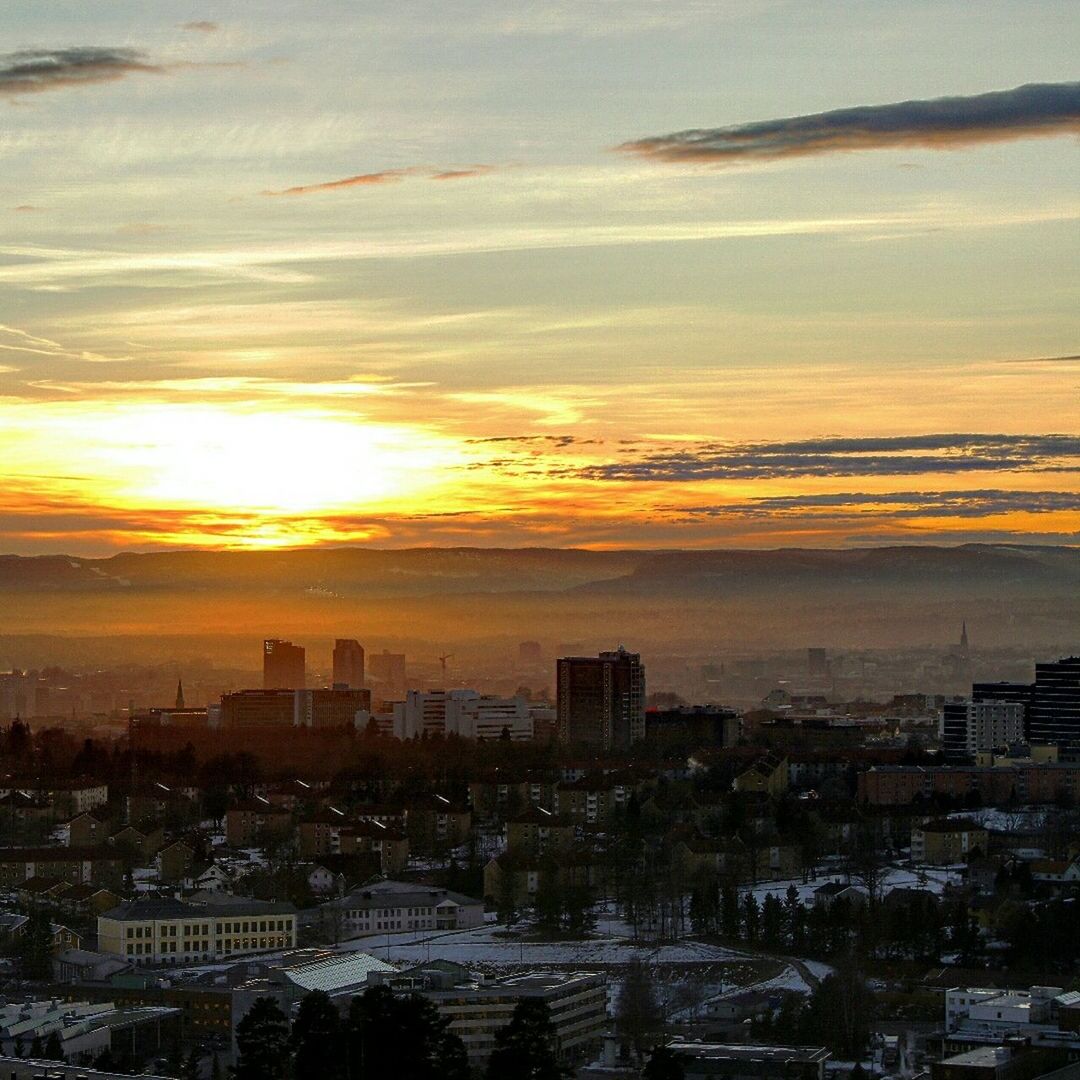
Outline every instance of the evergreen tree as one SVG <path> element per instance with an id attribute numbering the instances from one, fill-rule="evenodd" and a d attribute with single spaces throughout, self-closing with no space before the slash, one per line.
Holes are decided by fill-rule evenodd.
<path id="1" fill-rule="evenodd" d="M 646 1048 L 654 1044 L 664 1028 L 663 1012 L 655 993 L 649 969 L 640 961 L 635 959 L 628 965 L 615 1007 L 615 1026 L 618 1033 L 632 1045 L 638 1057 L 642 1057 Z"/>
<path id="2" fill-rule="evenodd" d="M 44 1044 L 40 1034 L 36 1034 L 32 1041 L 29 1056 L 31 1059 L 40 1060 L 44 1058 Z"/>
<path id="3" fill-rule="evenodd" d="M 596 916 L 594 908 L 595 900 L 591 889 L 585 884 L 572 884 L 563 891 L 563 927 L 568 935 L 577 938 L 587 937 L 596 927 Z"/>
<path id="4" fill-rule="evenodd" d="M 768 893 L 765 898 L 762 907 L 761 930 L 763 942 L 770 947 L 775 947 L 781 944 L 783 932 L 784 910 L 778 898 L 773 893 Z"/>
<path id="5" fill-rule="evenodd" d="M 559 879 L 557 866 L 552 859 L 547 859 L 541 869 L 538 881 L 535 902 L 535 913 L 538 928 L 548 933 L 557 933 L 561 927 L 563 911 L 563 892 Z"/>
<path id="6" fill-rule="evenodd" d="M 293 1076 L 296 1080 L 337 1080 L 344 1075 L 343 1033 L 340 1015 L 328 995 L 321 991 L 313 991 L 304 997 L 300 1004 L 292 1027 L 291 1040 L 294 1055 Z"/>
<path id="7" fill-rule="evenodd" d="M 288 1020 L 273 998 L 259 997 L 236 1027 L 236 1041 L 238 1050 L 237 1063 L 234 1067 L 234 1080 L 284 1080 L 289 1074 L 289 1050 L 290 1036 Z"/>
<path id="8" fill-rule="evenodd" d="M 497 920 L 509 930 L 518 920 L 519 914 L 515 890 L 514 872 L 516 868 L 512 860 L 508 855 L 504 855 L 498 861 L 499 868 L 498 889 L 496 900 Z"/>
<path id="9" fill-rule="evenodd" d="M 643 1080 L 684 1080 L 685 1070 L 682 1061 L 668 1046 L 657 1046 L 653 1050 L 642 1074 Z"/>
<path id="10" fill-rule="evenodd" d="M 352 1000 L 346 1034 L 347 1077 L 351 1080 L 468 1080 L 469 1068 L 465 1048 L 459 1037 L 449 1032 L 449 1021 L 441 1017 L 432 1002 L 415 995 L 398 999 L 386 985 L 370 988 Z"/>
<path id="11" fill-rule="evenodd" d="M 722 932 L 727 938 L 739 938 L 740 920 L 738 898 L 735 889 L 729 885 L 725 885 L 721 893 L 721 911 L 720 915 Z"/>
<path id="12" fill-rule="evenodd" d="M 61 1062 L 66 1060 L 63 1050 L 61 1039 L 57 1031 L 53 1030 L 45 1040 L 43 1052 L 43 1059 Z"/>
<path id="13" fill-rule="evenodd" d="M 570 1071 L 559 1065 L 555 1048 L 555 1030 L 548 1005 L 539 999 L 521 999 L 515 1007 L 510 1022 L 498 1031 L 495 1036 L 496 1046 L 489 1059 L 486 1076 L 488 1080 L 560 1080 L 571 1075 Z"/>
<path id="14" fill-rule="evenodd" d="M 19 957 L 23 974 L 26 978 L 34 980 L 47 980 L 52 978 L 52 929 L 50 917 L 43 908 L 34 907 L 30 912 L 22 934 L 19 940 Z"/>
<path id="15" fill-rule="evenodd" d="M 760 909 L 756 898 L 752 892 L 748 892 L 743 903 L 743 918 L 746 929 L 746 939 L 752 942 L 758 940 L 760 925 Z"/>

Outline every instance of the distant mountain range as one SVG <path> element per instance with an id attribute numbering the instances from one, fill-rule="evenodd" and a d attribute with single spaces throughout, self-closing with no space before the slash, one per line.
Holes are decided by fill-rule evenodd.
<path id="1" fill-rule="evenodd" d="M 33 635 L 79 639 L 79 662 L 115 662 L 118 648 L 130 660 L 195 654 L 250 664 L 264 636 L 290 636 L 321 649 L 336 636 L 355 636 L 375 649 L 390 646 L 417 654 L 476 649 L 486 656 L 501 643 L 540 639 L 550 647 L 589 651 L 625 640 L 651 653 L 696 654 L 717 650 L 769 649 L 814 643 L 881 648 L 955 641 L 965 618 L 978 645 L 1017 648 L 1031 654 L 1080 648 L 1080 548 L 972 544 L 948 548 L 909 546 L 837 550 L 610 551 L 452 548 L 393 550 L 349 548 L 262 552 L 182 551 L 118 555 L 108 558 L 0 556 L 0 665 L 70 661 L 73 647 L 30 641 Z M 232 652 L 219 635 L 236 638 Z M 173 639 L 189 640 L 186 653 Z"/>
<path id="2" fill-rule="evenodd" d="M 259 552 L 183 551 L 117 555 L 107 558 L 0 556 L 0 591 L 160 593 L 164 591 L 285 593 L 303 591 L 339 597 L 435 596 L 494 593 L 572 592 L 610 596 L 751 594 L 758 591 L 860 589 L 1048 591 L 1080 588 L 1080 548 L 969 544 L 955 547 L 899 546 L 863 549 L 805 549 L 674 551 L 591 551 L 572 549 L 417 548 L 400 550 L 346 548 Z"/>

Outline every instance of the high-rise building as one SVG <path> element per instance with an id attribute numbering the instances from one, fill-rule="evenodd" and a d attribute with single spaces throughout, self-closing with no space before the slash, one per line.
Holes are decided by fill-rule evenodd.
<path id="1" fill-rule="evenodd" d="M 533 640 L 528 640 L 520 643 L 518 647 L 518 661 L 523 666 L 532 666 L 539 665 L 543 660 L 543 652 L 541 644 L 537 641 Z"/>
<path id="2" fill-rule="evenodd" d="M 1035 682 L 1032 688 L 1029 716 L 1029 740 L 1034 743 L 1064 744 L 1080 742 L 1080 655 L 1037 664 Z"/>
<path id="3" fill-rule="evenodd" d="M 364 686 L 365 672 L 365 651 L 358 641 L 351 639 L 336 639 L 333 654 L 333 685 L 357 690 Z"/>
<path id="4" fill-rule="evenodd" d="M 629 652 L 620 646 L 616 651 L 600 653 L 597 657 L 564 657 L 557 660 L 557 722 L 560 741 L 586 744 L 599 750 L 625 749 L 645 735 L 645 704 L 646 690 L 645 669 L 638 654 Z"/>
<path id="5" fill-rule="evenodd" d="M 1025 735 L 1026 704 L 1020 701 L 959 699 L 946 702 L 943 708 L 942 743 L 946 759 L 951 762 L 960 762 L 970 759 L 978 752 L 991 750 L 1023 742 Z"/>
<path id="6" fill-rule="evenodd" d="M 943 750 L 947 761 L 958 762 L 969 760 L 977 753 L 1025 741 L 1027 737 L 1032 684 L 1002 681 L 973 683 L 970 698 L 959 698 L 948 701 L 943 705 L 941 735 Z"/>
<path id="7" fill-rule="evenodd" d="M 823 679 L 828 677 L 830 672 L 827 649 L 820 647 L 808 647 L 807 654 L 808 676 L 813 679 Z"/>
<path id="8" fill-rule="evenodd" d="M 263 644 L 263 686 L 265 690 L 280 689 L 304 689 L 306 680 L 305 649 L 290 642 L 278 639 L 266 639 Z"/>
<path id="9" fill-rule="evenodd" d="M 375 653 L 370 656 L 370 671 L 373 681 L 377 681 L 379 685 L 373 688 L 381 700 L 403 695 L 406 688 L 406 656 L 402 654 L 394 654 L 385 650 L 381 653 Z"/>

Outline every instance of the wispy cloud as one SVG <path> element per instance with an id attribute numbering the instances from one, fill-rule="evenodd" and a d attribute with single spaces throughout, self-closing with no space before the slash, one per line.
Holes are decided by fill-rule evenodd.
<path id="1" fill-rule="evenodd" d="M 768 479 L 805 477 L 896 476 L 984 472 L 1043 471 L 1080 471 L 1080 437 L 1071 435 L 931 434 L 901 437 L 816 439 L 773 443 L 715 444 L 643 454 L 632 449 L 625 460 L 586 467 L 578 474 L 590 479 L 661 482 Z"/>
<path id="2" fill-rule="evenodd" d="M 486 175 L 496 171 L 497 166 L 486 164 L 477 164 L 457 169 L 449 169 L 439 172 L 432 173 L 430 178 L 437 181 L 463 179 Z"/>
<path id="3" fill-rule="evenodd" d="M 220 28 L 217 22 L 206 20 L 194 20 L 180 24 L 180 28 L 186 31 L 201 33 L 214 33 Z"/>
<path id="4" fill-rule="evenodd" d="M 267 190 L 262 193 L 269 196 L 299 196 L 346 188 L 373 186 L 399 182 L 415 170 L 409 169 L 391 169 L 375 172 L 359 174 L 335 180 L 305 185 L 298 185 L 279 190 Z"/>
<path id="5" fill-rule="evenodd" d="M 399 182 L 409 177 L 423 176 L 429 179 L 443 181 L 477 177 L 496 171 L 497 165 L 476 164 L 456 169 L 437 169 L 430 166 L 413 166 L 359 174 L 335 180 L 291 187 L 278 190 L 268 190 L 261 193 L 268 196 L 300 196 L 353 187 L 375 186 Z"/>
<path id="6" fill-rule="evenodd" d="M 790 157 L 884 148 L 950 149 L 982 143 L 1080 132 L 1080 82 L 1029 85 L 967 97 L 950 97 L 838 109 L 826 112 L 716 128 L 694 129 L 622 143 L 617 150 L 669 162 L 696 162 L 718 164 L 775 160 Z"/>
<path id="7" fill-rule="evenodd" d="M 13 95 L 43 92 L 71 87 L 118 80 L 135 73 L 162 74 L 167 68 L 149 61 L 144 53 L 131 48 L 76 47 L 50 50 L 24 50 L 0 55 L 0 95 Z"/>

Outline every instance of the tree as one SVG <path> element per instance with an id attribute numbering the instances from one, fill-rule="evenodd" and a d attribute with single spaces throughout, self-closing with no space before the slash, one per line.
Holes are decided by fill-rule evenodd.
<path id="1" fill-rule="evenodd" d="M 63 1049 L 61 1040 L 57 1031 L 53 1030 L 48 1036 L 44 1043 L 43 1054 L 43 1059 L 61 1062 L 65 1062 L 66 1058 Z"/>
<path id="2" fill-rule="evenodd" d="M 647 967 L 639 960 L 635 959 L 628 965 L 615 1007 L 615 1024 L 617 1032 L 632 1046 L 639 1060 L 647 1047 L 654 1044 L 665 1026 L 661 1006 L 655 994 L 651 977 Z"/>
<path id="3" fill-rule="evenodd" d="M 488 1080 L 504 1080 L 511 1078 L 526 1080 L 559 1080 L 572 1074 L 558 1063 L 555 1047 L 555 1030 L 548 1005 L 540 999 L 520 999 L 516 1006 L 509 1023 L 495 1033 L 496 1046 L 489 1059 L 486 1076 Z"/>
<path id="4" fill-rule="evenodd" d="M 274 999 L 260 996 L 237 1026 L 236 1037 L 238 1056 L 234 1071 L 235 1080 L 284 1080 L 288 1076 L 290 1035 L 288 1020 Z"/>
<path id="5" fill-rule="evenodd" d="M 682 1080 L 685 1076 L 685 1070 L 681 1059 L 668 1046 L 657 1046 L 653 1050 L 642 1074 L 643 1080 Z"/>
<path id="6" fill-rule="evenodd" d="M 563 890 L 559 877 L 559 870 L 554 858 L 546 857 L 540 871 L 535 901 L 535 913 L 538 928 L 548 933 L 556 933 L 561 929 L 564 906 Z"/>
<path id="7" fill-rule="evenodd" d="M 294 1055 L 293 1076 L 296 1080 L 337 1080 L 344 1075 L 343 1033 L 340 1015 L 328 995 L 321 991 L 314 991 L 302 998 L 291 1031 L 291 1043 Z"/>
<path id="8" fill-rule="evenodd" d="M 52 930 L 51 921 L 48 914 L 43 908 L 35 907 L 30 912 L 19 942 L 19 956 L 23 974 L 26 978 L 34 980 L 46 980 L 52 978 Z"/>
<path id="9" fill-rule="evenodd" d="M 515 885 L 515 873 L 516 867 L 512 858 L 504 854 L 497 862 L 499 871 L 497 887 L 499 892 L 496 899 L 497 917 L 499 922 L 509 929 L 517 922 L 519 915 Z"/>
<path id="10" fill-rule="evenodd" d="M 398 1080 L 468 1080 L 469 1068 L 465 1048 L 459 1037 L 449 1032 L 449 1021 L 439 1015 L 433 1003 L 416 995 L 399 998 L 385 985 L 370 988 L 352 1000 L 346 1034 L 346 1052 L 349 1080 L 382 1080 L 388 1076 Z"/>

